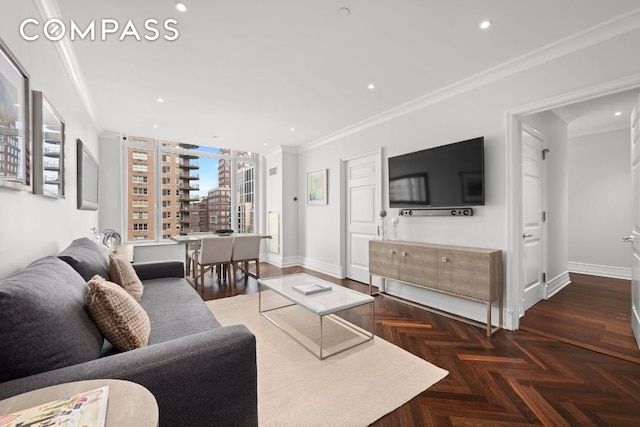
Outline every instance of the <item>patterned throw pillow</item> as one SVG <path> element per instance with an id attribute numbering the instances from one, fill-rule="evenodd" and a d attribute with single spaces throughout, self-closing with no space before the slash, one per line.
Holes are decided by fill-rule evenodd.
<path id="1" fill-rule="evenodd" d="M 86 297 L 86 302 L 89 313 L 103 335 L 114 347 L 122 351 L 126 351 L 146 346 L 150 335 L 150 322 L 147 314 L 137 301 L 122 288 L 116 284 L 107 281 L 97 274 L 88 281 L 89 291 Z"/>
<path id="2" fill-rule="evenodd" d="M 109 275 L 111 281 L 119 285 L 131 295 L 136 301 L 140 301 L 143 293 L 143 285 L 130 262 L 117 253 L 109 253 Z"/>

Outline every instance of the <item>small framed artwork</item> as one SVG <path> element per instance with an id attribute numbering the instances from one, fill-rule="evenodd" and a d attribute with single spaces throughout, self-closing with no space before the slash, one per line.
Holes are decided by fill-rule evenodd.
<path id="1" fill-rule="evenodd" d="M 65 194 L 64 172 L 65 160 L 64 152 L 65 130 L 65 122 L 40 91 L 33 91 L 33 193 L 47 196 L 63 198 Z"/>
<path id="2" fill-rule="evenodd" d="M 307 204 L 312 205 L 328 205 L 327 182 L 327 169 L 317 171 L 308 173 L 307 176 Z"/>
<path id="3" fill-rule="evenodd" d="M 5 187 L 22 190 L 31 190 L 31 150 L 29 136 L 30 125 L 29 86 L 29 76 L 2 40 L 0 38 L 0 187 Z"/>
<path id="4" fill-rule="evenodd" d="M 96 159 L 81 140 L 77 138 L 77 208 L 80 210 L 98 210 L 99 171 L 99 166 Z"/>

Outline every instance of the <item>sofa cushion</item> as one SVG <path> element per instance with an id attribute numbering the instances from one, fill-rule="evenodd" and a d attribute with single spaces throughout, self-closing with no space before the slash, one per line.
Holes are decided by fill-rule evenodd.
<path id="1" fill-rule="evenodd" d="M 109 274 L 112 282 L 118 284 L 126 291 L 137 301 L 139 301 L 143 293 L 143 285 L 130 262 L 117 253 L 111 253 L 109 256 Z"/>
<path id="2" fill-rule="evenodd" d="M 161 278 L 144 281 L 145 291 L 140 303 L 150 318 L 152 327 L 149 341 L 150 345 L 175 339 L 220 327 L 219 323 L 197 292 L 184 278 Z"/>
<path id="3" fill-rule="evenodd" d="M 108 281 L 97 275 L 88 281 L 89 290 L 86 299 L 89 312 L 99 329 L 108 341 L 119 350 L 126 351 L 146 346 L 149 340 L 150 328 L 149 318 L 142 307 L 122 288 L 116 284 Z"/>
<path id="4" fill-rule="evenodd" d="M 109 270 L 109 263 L 107 258 L 95 242 L 88 238 L 84 237 L 75 240 L 66 248 L 58 254 L 58 257 L 73 267 L 82 277 L 85 281 L 89 281 L 96 274 L 101 276 L 110 281 Z"/>
<path id="5" fill-rule="evenodd" d="M 0 382 L 89 361 L 99 357 L 103 342 L 102 336 L 85 307 L 86 283 L 69 265 L 55 257 L 47 257 L 36 260 L 24 269 L 0 282 Z"/>

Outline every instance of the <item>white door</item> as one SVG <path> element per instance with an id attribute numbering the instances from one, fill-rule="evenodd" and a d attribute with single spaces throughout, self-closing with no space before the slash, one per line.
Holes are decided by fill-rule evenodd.
<path id="1" fill-rule="evenodd" d="M 522 236 L 523 240 L 524 293 L 523 302 L 523 310 L 526 310 L 541 300 L 544 296 L 544 272 L 545 260 L 544 233 L 544 169 L 543 160 L 544 138 L 540 133 L 524 125 L 521 133 L 522 145 L 523 185 L 522 192 L 523 208 L 522 212 L 523 216 L 522 220 L 523 228 Z"/>
<path id="2" fill-rule="evenodd" d="M 640 96 L 636 101 L 636 105 L 631 116 L 631 169 L 632 183 L 631 187 L 632 193 L 632 229 L 631 234 L 626 240 L 630 240 L 632 247 L 632 328 L 639 347 L 640 347 L 640 117 Z"/>
<path id="3" fill-rule="evenodd" d="M 368 241 L 377 236 L 377 220 L 381 205 L 381 153 L 377 152 L 349 159 L 345 161 L 346 187 L 346 276 L 351 279 L 365 283 L 369 283 L 368 265 L 369 261 L 368 252 Z"/>

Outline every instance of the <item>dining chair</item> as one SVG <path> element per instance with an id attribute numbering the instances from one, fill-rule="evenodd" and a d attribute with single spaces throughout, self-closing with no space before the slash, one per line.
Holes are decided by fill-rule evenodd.
<path id="1" fill-rule="evenodd" d="M 200 249 L 200 244 L 201 240 L 196 240 L 192 242 L 186 243 L 187 259 L 186 274 L 188 275 L 190 274 L 191 266 L 194 255 L 196 256 Z M 212 234 L 212 232 L 208 231 L 200 231 L 198 232 L 188 232 L 186 236 L 194 236 Z M 194 279 L 197 272 L 193 270 Z"/>
<path id="2" fill-rule="evenodd" d="M 193 255 L 194 284 L 196 289 L 198 288 L 198 277 L 201 281 L 204 289 L 204 278 L 205 272 L 209 267 L 228 267 L 231 272 L 232 279 L 230 283 L 235 283 L 235 272 L 232 267 L 232 253 L 234 241 L 232 237 L 210 237 L 201 240 L 199 251 Z M 224 273 L 218 273 L 218 280 L 222 280 Z M 199 266 L 200 273 L 197 272 Z M 220 269 L 224 272 L 224 268 Z"/>
<path id="3" fill-rule="evenodd" d="M 239 235 L 234 237 L 234 241 L 232 255 L 232 267 L 235 275 L 235 269 L 240 268 L 244 273 L 245 279 L 247 278 L 249 273 L 248 266 L 251 261 L 255 262 L 256 270 L 255 278 L 260 278 L 259 263 L 259 259 L 261 236 L 256 234 L 252 235 Z"/>

